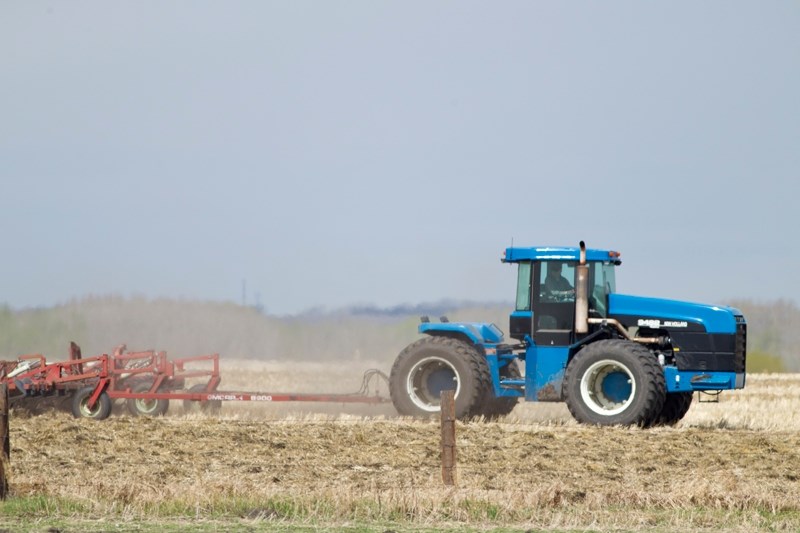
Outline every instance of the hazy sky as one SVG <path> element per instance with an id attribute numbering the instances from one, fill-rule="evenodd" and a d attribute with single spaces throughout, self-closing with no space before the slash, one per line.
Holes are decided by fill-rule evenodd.
<path id="1" fill-rule="evenodd" d="M 352 304 L 392 305 L 455 298 L 514 302 L 515 269 L 499 262 L 507 245 L 587 245 L 622 251 L 619 292 L 711 302 L 743 297 L 800 301 L 797 191 L 800 168 L 800 2 L 639 2 L 300 1 L 42 2 L 24 0 L 0 3 L 0 205 L 2 301 L 14 307 L 48 306 L 93 293 L 240 301 L 244 279 L 250 304 L 257 293 L 269 313 L 292 313 L 318 306 L 334 308 Z"/>

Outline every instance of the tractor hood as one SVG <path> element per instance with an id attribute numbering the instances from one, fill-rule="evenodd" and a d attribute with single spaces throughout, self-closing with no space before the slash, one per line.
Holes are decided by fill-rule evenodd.
<path id="1" fill-rule="evenodd" d="M 686 328 L 688 324 L 698 324 L 703 326 L 707 333 L 736 333 L 736 316 L 742 316 L 741 311 L 731 307 L 710 305 L 672 300 L 616 294 L 610 294 L 609 299 L 609 316 L 620 319 L 625 317 L 630 319 L 620 321 L 629 324 L 631 319 L 660 321 L 657 325 L 651 322 L 648 327 L 681 328 Z"/>

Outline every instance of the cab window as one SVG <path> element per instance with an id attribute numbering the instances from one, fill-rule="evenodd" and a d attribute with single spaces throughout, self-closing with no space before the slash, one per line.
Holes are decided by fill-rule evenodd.
<path id="1" fill-rule="evenodd" d="M 531 268 L 532 264 L 529 262 L 519 263 L 518 274 L 517 292 L 516 297 L 516 310 L 521 311 L 529 311 L 531 308 Z"/>
<path id="2" fill-rule="evenodd" d="M 592 263 L 590 277 L 591 288 L 590 293 L 590 309 L 597 313 L 601 317 L 608 317 L 608 295 L 615 292 L 615 269 L 613 264 L 609 263 L 598 263 Z"/>
<path id="3" fill-rule="evenodd" d="M 540 297 L 542 302 L 574 302 L 575 298 L 574 284 L 575 282 L 575 263 L 564 261 L 544 261 L 540 270 Z"/>

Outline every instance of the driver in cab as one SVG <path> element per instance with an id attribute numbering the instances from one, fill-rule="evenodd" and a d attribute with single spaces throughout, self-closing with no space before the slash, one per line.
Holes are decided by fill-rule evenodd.
<path id="1" fill-rule="evenodd" d="M 574 297 L 574 289 L 568 280 L 562 274 L 563 263 L 554 261 L 547 263 L 547 274 L 543 286 L 544 296 L 552 301 L 565 301 Z"/>

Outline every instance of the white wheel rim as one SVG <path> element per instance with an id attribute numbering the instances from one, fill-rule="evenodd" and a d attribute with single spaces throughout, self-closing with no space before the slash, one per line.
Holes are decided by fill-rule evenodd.
<path id="1" fill-rule="evenodd" d="M 158 400 L 152 399 L 135 399 L 136 409 L 141 413 L 145 414 L 149 414 L 157 410 L 159 404 Z"/>
<path id="2" fill-rule="evenodd" d="M 99 397 L 95 404 L 94 409 L 90 409 L 88 406 L 90 398 L 90 396 L 88 396 L 80 402 L 80 410 L 82 414 L 85 418 L 92 418 L 96 417 L 99 413 L 101 409 L 101 403 Z"/>
<path id="3" fill-rule="evenodd" d="M 438 381 L 446 380 L 448 371 L 452 374 L 452 379 L 455 383 L 455 397 L 458 397 L 460 390 L 460 381 L 458 373 L 455 368 L 449 361 L 437 356 L 431 356 L 418 361 L 411 369 L 408 374 L 406 385 L 408 397 L 418 408 L 428 412 L 440 412 L 440 391 L 430 389 L 431 379 Z"/>
<path id="4" fill-rule="evenodd" d="M 636 381 L 630 369 L 618 361 L 608 359 L 596 362 L 590 366 L 581 378 L 580 387 L 580 393 L 584 404 L 595 413 L 605 416 L 613 416 L 624 412 L 630 405 L 636 395 Z M 610 377 L 615 381 L 622 380 L 631 388 L 624 398 L 615 397 L 607 390 Z"/>

